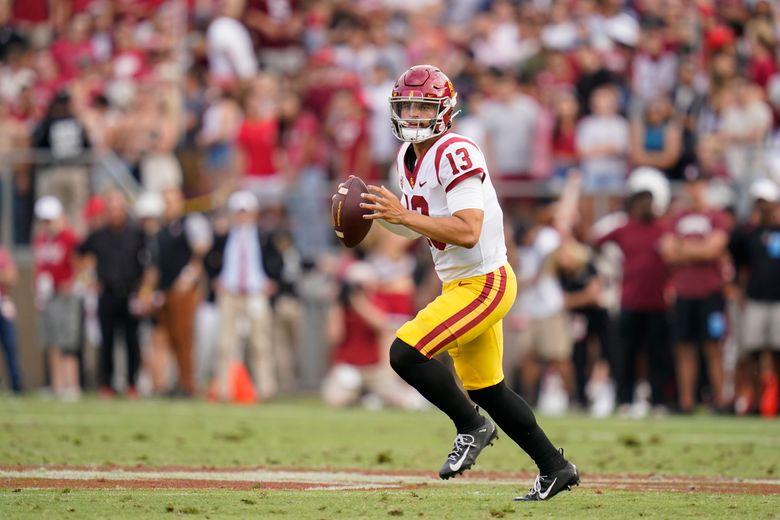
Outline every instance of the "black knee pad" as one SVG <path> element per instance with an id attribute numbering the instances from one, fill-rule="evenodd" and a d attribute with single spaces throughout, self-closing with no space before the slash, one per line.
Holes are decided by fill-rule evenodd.
<path id="1" fill-rule="evenodd" d="M 429 361 L 429 359 L 404 341 L 396 338 L 390 347 L 389 356 L 390 365 L 397 373 L 401 374 L 406 368 Z"/>

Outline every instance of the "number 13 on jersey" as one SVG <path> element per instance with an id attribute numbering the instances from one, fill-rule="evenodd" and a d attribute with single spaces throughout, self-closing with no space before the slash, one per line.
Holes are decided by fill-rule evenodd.
<path id="1" fill-rule="evenodd" d="M 406 193 L 403 197 L 404 204 L 406 208 L 415 211 L 419 211 L 422 215 L 429 216 L 429 207 L 428 203 L 424 197 L 420 195 L 413 195 L 410 199 Z M 439 250 L 445 250 L 446 244 L 426 237 L 431 247 L 433 247 Z"/>

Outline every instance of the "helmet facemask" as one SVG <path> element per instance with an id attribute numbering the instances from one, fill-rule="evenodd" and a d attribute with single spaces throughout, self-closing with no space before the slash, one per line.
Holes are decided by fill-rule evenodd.
<path id="1" fill-rule="evenodd" d="M 456 97 L 432 98 L 406 96 L 390 97 L 391 119 L 393 133 L 400 141 L 415 143 L 419 143 L 442 134 L 451 127 L 451 119 L 456 115 L 451 113 L 456 103 Z M 432 112 L 432 117 L 418 118 L 402 117 L 413 111 L 414 107 L 418 113 L 428 111 Z"/>

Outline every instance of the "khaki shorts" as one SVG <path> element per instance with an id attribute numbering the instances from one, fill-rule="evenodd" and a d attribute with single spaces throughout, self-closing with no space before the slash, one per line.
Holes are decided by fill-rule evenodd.
<path id="1" fill-rule="evenodd" d="M 521 359 L 528 355 L 534 354 L 540 358 L 547 361 L 568 360 L 571 356 L 573 348 L 571 334 L 571 324 L 567 313 L 561 312 L 547 318 L 530 320 L 525 329 L 519 333 L 518 338 Z"/>
<path id="2" fill-rule="evenodd" d="M 780 351 L 780 303 L 753 301 L 749 300 L 746 304 L 742 314 L 741 333 L 741 346 L 743 352 L 752 352 L 764 350 L 771 350 Z"/>

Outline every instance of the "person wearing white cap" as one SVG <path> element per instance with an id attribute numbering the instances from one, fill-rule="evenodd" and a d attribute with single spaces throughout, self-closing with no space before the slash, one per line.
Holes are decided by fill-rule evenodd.
<path id="1" fill-rule="evenodd" d="M 51 389 L 55 396 L 68 400 L 76 399 L 80 396 L 78 360 L 80 312 L 79 301 L 73 294 L 71 288 L 75 273 L 74 259 L 78 240 L 73 231 L 67 226 L 63 217 L 63 207 L 59 200 L 51 196 L 45 196 L 36 201 L 34 211 L 38 224 L 38 229 L 34 236 L 32 246 L 35 265 L 35 303 L 38 311 L 39 341 L 46 352 L 51 382 Z"/>
<path id="2" fill-rule="evenodd" d="M 276 289 L 276 283 L 281 277 L 283 265 L 281 256 L 275 246 L 271 236 L 259 230 L 258 225 L 259 202 L 251 191 L 242 190 L 232 194 L 227 203 L 231 219 L 230 229 L 226 235 L 215 237 L 213 248 L 218 254 L 214 256 L 221 259 L 220 265 L 214 267 L 220 272 L 215 283 L 220 318 L 221 333 L 217 348 L 216 370 L 217 384 L 217 395 L 220 400 L 228 400 L 230 396 L 230 369 L 239 350 L 242 320 L 249 324 L 248 346 L 251 352 L 251 370 L 259 396 L 264 399 L 272 398 L 277 392 L 276 373 L 272 347 L 272 313 L 269 299 Z"/>
<path id="3" fill-rule="evenodd" d="M 616 349 L 613 369 L 617 382 L 617 401 L 620 412 L 636 417 L 646 414 L 649 410 L 643 395 L 649 382 L 651 404 L 658 406 L 670 405 L 671 397 L 663 392 L 673 381 L 667 304 L 664 291 L 669 278 L 668 270 L 660 254 L 660 242 L 666 228 L 663 219 L 670 203 L 670 188 L 668 180 L 660 170 L 650 167 L 639 167 L 632 171 L 627 181 L 626 206 L 626 219 L 608 232 L 600 232 L 594 228 L 596 246 L 600 248 L 608 243 L 616 243 L 622 254 L 622 274 L 620 295 L 619 338 L 619 349 Z M 646 381 L 640 382 L 637 372 L 637 359 L 641 356 L 647 361 Z"/>
<path id="4" fill-rule="evenodd" d="M 740 357 L 737 370 L 735 411 L 739 414 L 750 413 L 758 408 L 761 379 L 757 373 L 762 356 L 768 357 L 775 377 L 780 373 L 780 203 L 780 187 L 770 180 L 763 178 L 753 182 L 749 189 L 749 195 L 753 202 L 753 219 L 732 234 L 729 246 L 738 274 L 737 280 L 744 297 L 740 335 Z"/>

